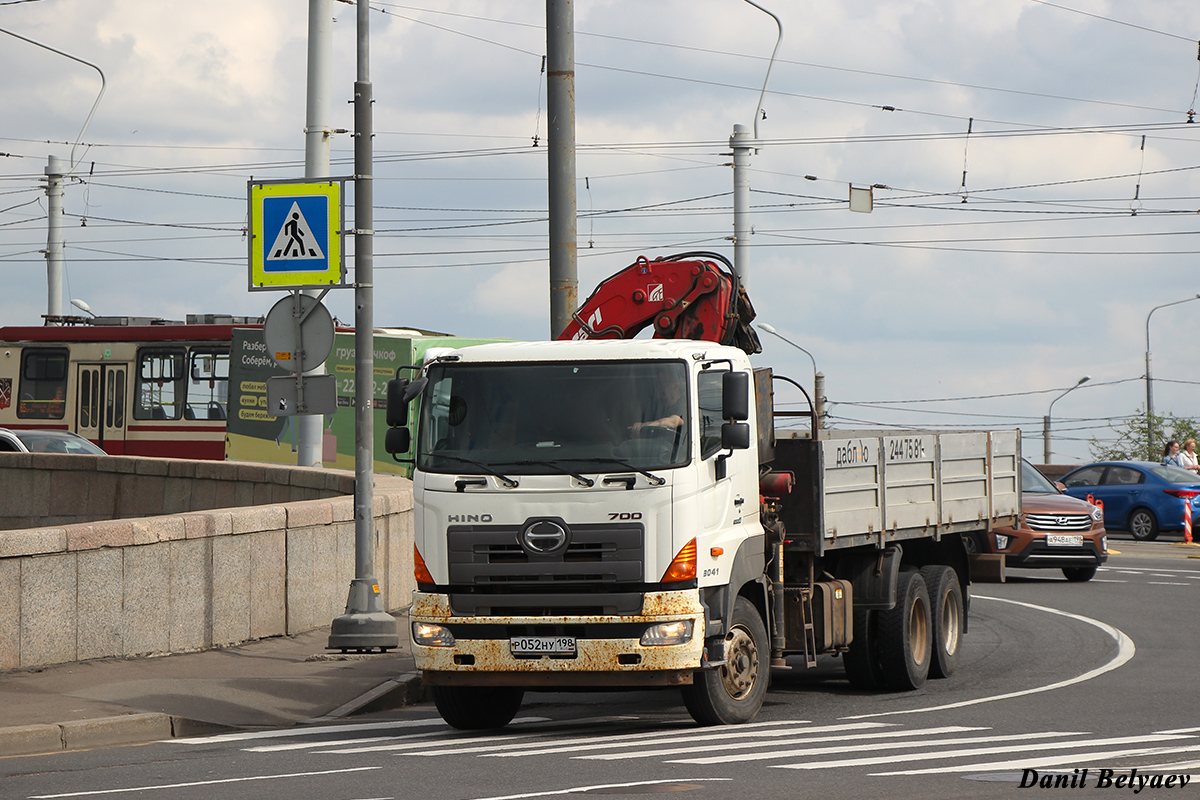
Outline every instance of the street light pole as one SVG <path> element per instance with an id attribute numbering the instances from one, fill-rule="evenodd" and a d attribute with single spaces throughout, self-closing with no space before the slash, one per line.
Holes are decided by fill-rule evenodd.
<path id="1" fill-rule="evenodd" d="M 817 367 L 814 356 L 803 347 L 779 333 L 770 323 L 755 323 L 756 328 L 765 332 L 769 333 L 802 352 L 809 357 L 812 363 L 814 376 L 814 392 L 812 400 L 814 404 L 813 412 L 816 420 L 816 427 L 823 428 L 824 412 L 824 376 L 817 371 Z"/>
<path id="2" fill-rule="evenodd" d="M 1146 371 L 1145 375 L 1146 387 L 1146 440 L 1148 457 L 1152 458 L 1154 453 L 1153 432 L 1152 428 L 1153 410 L 1152 363 L 1150 341 L 1150 319 L 1153 313 L 1159 309 L 1193 301 L 1200 298 L 1200 292 L 1192 297 L 1156 306 L 1149 311 L 1146 320 L 1146 350 L 1145 355 Z"/>
<path id="3" fill-rule="evenodd" d="M 1043 420 L 1043 464 L 1051 464 L 1051 419 L 1053 404 L 1069 393 L 1090 380 L 1090 376 L 1084 376 L 1078 380 L 1076 384 L 1068 389 L 1051 401 L 1047 414 Z"/>

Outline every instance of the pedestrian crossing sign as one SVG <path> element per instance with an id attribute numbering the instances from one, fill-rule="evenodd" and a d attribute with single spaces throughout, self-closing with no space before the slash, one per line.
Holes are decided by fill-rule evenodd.
<path id="1" fill-rule="evenodd" d="M 283 288 L 313 288 L 344 285 L 341 233 L 344 228 L 341 181 L 315 181 L 249 182 L 250 255 L 249 290 L 275 290 Z"/>

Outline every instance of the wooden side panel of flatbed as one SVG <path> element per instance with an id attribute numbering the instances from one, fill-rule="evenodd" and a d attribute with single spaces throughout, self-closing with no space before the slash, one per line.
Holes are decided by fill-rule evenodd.
<path id="1" fill-rule="evenodd" d="M 1020 508 L 1019 479 L 1020 431 L 949 432 L 830 431 L 828 439 L 778 438 L 775 443 L 773 470 L 794 472 L 796 489 L 784 499 L 782 517 L 791 547 L 820 554 L 828 550 L 867 545 L 882 547 L 893 541 L 927 538 L 1014 524 Z"/>

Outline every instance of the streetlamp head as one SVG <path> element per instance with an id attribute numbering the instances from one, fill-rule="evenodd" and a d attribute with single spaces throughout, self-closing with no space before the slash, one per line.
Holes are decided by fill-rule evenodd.
<path id="1" fill-rule="evenodd" d="M 778 333 L 774 327 L 768 323 L 761 322 L 757 323 L 757 327 L 762 330 L 772 334 L 776 334 Z"/>
<path id="2" fill-rule="evenodd" d="M 1079 379 L 1076 385 L 1077 386 L 1081 385 L 1087 382 L 1091 379 L 1091 376 L 1086 375 Z"/>

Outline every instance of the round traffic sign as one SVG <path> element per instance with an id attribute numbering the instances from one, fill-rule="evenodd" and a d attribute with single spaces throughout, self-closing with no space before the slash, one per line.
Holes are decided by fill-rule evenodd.
<path id="1" fill-rule="evenodd" d="M 335 330 L 332 316 L 326 307 L 315 298 L 297 292 L 278 301 L 267 314 L 263 329 L 264 341 L 269 355 L 278 366 L 293 373 L 306 372 L 315 368 L 324 362 L 332 351 Z"/>

